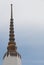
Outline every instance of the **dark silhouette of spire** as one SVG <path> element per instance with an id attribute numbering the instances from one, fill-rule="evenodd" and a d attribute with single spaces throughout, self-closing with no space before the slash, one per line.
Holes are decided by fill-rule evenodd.
<path id="1" fill-rule="evenodd" d="M 9 38 L 10 36 L 9 40 L 14 42 L 15 38 L 14 37 L 14 30 L 13 19 L 13 14 L 12 9 L 13 11 L 12 7 L 12 3 L 11 6 L 11 14 L 10 25 L 10 33 Z"/>
<path id="2" fill-rule="evenodd" d="M 14 31 L 14 27 L 13 23 L 14 25 L 13 18 L 13 11 L 12 7 L 13 5 L 11 3 L 11 14 L 10 25 L 9 38 L 8 46 L 7 47 L 7 51 L 4 55 L 3 60 L 7 54 L 8 57 L 9 55 L 12 56 L 19 56 L 21 59 L 21 55 L 17 52 L 17 49 L 15 39 Z"/>
<path id="3" fill-rule="evenodd" d="M 15 53 L 17 48 L 16 45 L 15 39 L 14 35 L 15 37 L 14 32 L 14 27 L 13 23 L 14 25 L 13 18 L 13 11 L 12 7 L 13 5 L 11 3 L 11 14 L 10 25 L 9 37 L 9 41 L 8 46 L 7 48 L 9 52 L 11 52 L 15 51 Z"/>

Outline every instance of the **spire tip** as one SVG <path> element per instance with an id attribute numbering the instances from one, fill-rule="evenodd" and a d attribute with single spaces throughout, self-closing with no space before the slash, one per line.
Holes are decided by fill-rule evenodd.
<path id="1" fill-rule="evenodd" d="M 12 9 L 13 11 L 12 5 L 14 4 L 11 4 L 11 19 L 13 19 L 13 12 Z"/>
<path id="2" fill-rule="evenodd" d="M 12 3 L 11 6 L 13 5 Z"/>

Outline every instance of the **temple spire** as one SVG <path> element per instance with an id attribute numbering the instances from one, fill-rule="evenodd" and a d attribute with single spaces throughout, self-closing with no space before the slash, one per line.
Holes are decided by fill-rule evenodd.
<path id="1" fill-rule="evenodd" d="M 14 37 L 14 30 L 13 19 L 13 14 L 12 9 L 13 11 L 12 7 L 12 3 L 11 5 L 11 15 L 10 24 L 10 28 L 9 39 L 10 41 L 14 42 L 15 38 Z"/>
<path id="2" fill-rule="evenodd" d="M 21 58 L 21 55 L 17 52 L 17 46 L 16 46 L 16 42 L 15 42 L 15 34 L 14 33 L 13 11 L 12 11 L 14 9 L 12 8 L 12 4 L 11 4 L 11 18 L 10 18 L 10 28 L 9 28 L 9 42 L 8 41 L 7 52 L 4 54 L 3 60 L 7 56 L 8 57 L 10 55 L 10 56 L 16 56 L 16 57 L 14 57 L 16 62 L 17 61 L 17 57 L 20 57 Z M 11 60 L 12 58 L 10 57 L 10 59 L 7 60 L 8 62 L 7 63 L 9 62 L 9 60 L 10 60 L 10 62 L 11 62 Z M 12 64 L 12 65 L 15 65 L 15 64 Z M 6 65 L 6 64 L 3 64 Z M 11 65 L 11 63 L 10 64 Z M 7 58 L 6 59 L 7 59 Z M 13 61 L 14 62 L 14 61 Z M 17 65 L 17 64 L 16 65 Z"/>
<path id="3" fill-rule="evenodd" d="M 11 3 L 11 14 L 10 25 L 9 37 L 9 41 L 8 46 L 7 48 L 9 52 L 13 51 L 11 52 L 15 51 L 15 53 L 17 49 L 15 40 L 14 35 L 15 37 L 14 32 L 14 27 L 13 22 L 14 24 L 13 19 L 13 13 L 12 9 L 13 11 L 12 5 Z"/>

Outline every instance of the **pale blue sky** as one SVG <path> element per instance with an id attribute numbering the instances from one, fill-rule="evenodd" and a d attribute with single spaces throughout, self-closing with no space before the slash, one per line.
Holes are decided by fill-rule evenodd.
<path id="1" fill-rule="evenodd" d="M 10 0 L 12 1 L 8 0 L 1 0 L 0 3 L 0 65 L 2 65 L 3 61 L 2 63 L 2 58 L 5 52 L 6 52 L 6 48 L 9 40 L 8 41 L 9 37 L 9 30 L 10 16 L 10 4 L 13 3 L 13 8 L 14 16 L 14 20 L 15 32 L 15 36 L 18 49 L 18 50 L 20 53 L 22 57 L 22 65 L 44 65 L 44 0 Z"/>

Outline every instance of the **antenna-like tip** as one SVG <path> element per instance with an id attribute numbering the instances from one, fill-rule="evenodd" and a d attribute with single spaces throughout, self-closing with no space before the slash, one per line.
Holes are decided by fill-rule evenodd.
<path id="1" fill-rule="evenodd" d="M 13 10 L 12 12 L 13 9 L 12 8 L 13 4 L 11 4 L 11 19 L 13 19 Z"/>
<path id="2" fill-rule="evenodd" d="M 12 3 L 11 6 L 13 5 Z"/>

